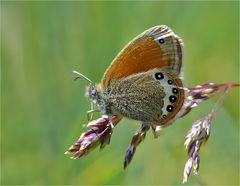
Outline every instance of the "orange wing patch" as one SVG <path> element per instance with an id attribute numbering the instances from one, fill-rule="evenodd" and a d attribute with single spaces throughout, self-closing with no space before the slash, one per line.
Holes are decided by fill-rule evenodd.
<path id="1" fill-rule="evenodd" d="M 126 48 L 121 52 L 119 54 L 113 61 L 112 65 L 108 68 L 103 77 L 102 82 L 103 87 L 106 87 L 112 79 L 119 79 L 133 74 L 142 72 L 147 71 L 151 69 L 164 67 L 168 66 L 168 64 L 167 60 L 163 60 L 163 58 L 161 50 L 158 43 L 154 41 L 153 37 L 145 36 L 144 38 L 140 38 L 135 41 L 132 43 Z"/>

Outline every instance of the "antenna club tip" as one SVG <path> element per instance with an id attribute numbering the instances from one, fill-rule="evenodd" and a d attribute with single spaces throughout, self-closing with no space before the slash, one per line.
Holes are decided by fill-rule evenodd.
<path id="1" fill-rule="evenodd" d="M 79 76 L 80 73 L 74 70 L 70 71 L 74 74 L 78 74 Z"/>

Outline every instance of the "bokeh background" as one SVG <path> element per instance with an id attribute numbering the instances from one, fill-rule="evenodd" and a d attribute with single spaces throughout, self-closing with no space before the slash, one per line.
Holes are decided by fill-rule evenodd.
<path id="1" fill-rule="evenodd" d="M 109 184 L 128 185 L 169 185 L 181 184 L 184 165 L 187 157 L 183 146 L 185 135 L 193 122 L 207 114 L 211 109 L 216 101 L 217 97 L 203 103 L 189 114 L 164 130 L 161 136 L 155 141 L 150 131 L 144 143 L 140 145 L 132 162 L 127 170 L 123 171 L 123 160 L 127 146 L 133 134 L 138 127 L 138 122 L 127 120 L 123 120 L 114 130 L 110 145 L 101 152 L 96 150 L 87 156 L 77 160 L 72 160 L 64 153 L 86 128 L 82 126 L 86 121 L 86 112 L 90 106 L 84 95 L 86 83 L 82 81 L 73 81 L 71 70 L 76 70 L 86 75 L 95 82 L 99 82 L 105 70 L 115 56 L 129 40 L 149 27 L 160 24 L 165 24 L 172 28 L 184 41 L 184 69 L 185 85 L 189 87 L 208 81 L 218 82 L 239 81 L 239 1 L 171 2 L 158 1 L 146 2 L 141 1 L 137 2 L 46 2 L 14 2 L 1 1 L 1 184 L 44 185 L 56 184 L 67 185 L 105 185 Z M 239 89 L 235 88 L 230 91 L 212 124 L 212 133 L 207 145 L 202 148 L 199 176 L 191 176 L 187 184 L 203 185 L 239 185 Z"/>

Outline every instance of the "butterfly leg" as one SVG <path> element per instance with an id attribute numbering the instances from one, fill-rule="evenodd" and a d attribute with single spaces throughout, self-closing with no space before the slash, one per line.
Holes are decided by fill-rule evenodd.
<path id="1" fill-rule="evenodd" d="M 157 138 L 158 136 L 157 131 L 156 130 L 157 126 L 153 124 L 151 124 L 151 126 L 154 138 Z"/>
<path id="2" fill-rule="evenodd" d="M 92 119 L 94 111 L 95 112 L 99 112 L 99 110 L 97 109 L 94 109 L 87 111 L 87 120 L 89 123 Z"/>
<path id="3" fill-rule="evenodd" d="M 112 116 L 110 115 L 108 115 L 108 123 L 111 127 L 113 130 L 114 126 L 114 125 L 112 121 Z"/>
<path id="4" fill-rule="evenodd" d="M 124 163 L 124 168 L 126 168 L 130 163 L 133 157 L 136 150 L 136 148 L 145 138 L 147 132 L 150 128 L 151 124 L 149 123 L 144 123 L 146 122 L 142 123 L 141 127 L 137 130 L 132 138 L 132 139 L 129 145 L 125 156 Z"/>

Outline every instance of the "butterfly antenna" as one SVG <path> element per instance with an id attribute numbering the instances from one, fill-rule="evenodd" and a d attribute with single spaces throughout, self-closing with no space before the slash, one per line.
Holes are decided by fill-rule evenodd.
<path id="1" fill-rule="evenodd" d="M 72 73 L 77 75 L 77 77 L 73 80 L 76 80 L 80 78 L 85 80 L 91 83 L 93 83 L 91 80 L 82 74 L 74 70 L 73 69 Z"/>

